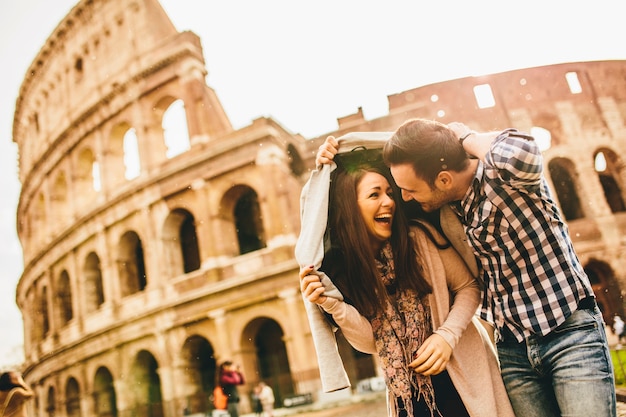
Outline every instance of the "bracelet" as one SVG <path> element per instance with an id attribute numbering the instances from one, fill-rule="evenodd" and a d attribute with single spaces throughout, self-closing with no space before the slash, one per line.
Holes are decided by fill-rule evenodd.
<path id="1" fill-rule="evenodd" d="M 459 142 L 463 147 L 463 143 L 465 139 L 466 139 L 471 135 L 476 134 L 476 132 L 472 131 L 471 131 L 467 133 L 466 134 L 459 138 Z"/>

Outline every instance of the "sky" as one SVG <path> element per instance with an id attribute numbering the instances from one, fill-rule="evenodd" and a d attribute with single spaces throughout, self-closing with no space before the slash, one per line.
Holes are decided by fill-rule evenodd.
<path id="1" fill-rule="evenodd" d="M 271 117 L 290 131 L 308 137 L 318 136 L 337 129 L 336 119 L 356 112 L 361 106 L 366 119 L 373 119 L 387 114 L 387 96 L 436 82 L 530 67 L 580 61 L 626 59 L 626 28 L 621 0 L 572 1 L 568 0 L 529 0 L 522 2 L 499 0 L 440 0 L 434 1 L 388 0 L 160 0 L 178 31 L 191 30 L 201 37 L 208 71 L 207 84 L 215 89 L 234 127 L 242 128 L 261 116 Z M 0 0 L 0 63 L 0 247 L 0 332 L 0 368 L 11 366 L 22 361 L 22 318 L 15 302 L 15 289 L 23 268 L 21 246 L 16 235 L 15 215 L 20 187 L 17 175 L 17 149 L 12 139 L 13 112 L 20 86 L 28 68 L 52 31 L 78 1 L 72 0 Z"/>

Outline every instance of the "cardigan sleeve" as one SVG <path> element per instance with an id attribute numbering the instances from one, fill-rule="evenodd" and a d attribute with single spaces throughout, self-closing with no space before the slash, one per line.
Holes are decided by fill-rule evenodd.
<path id="1" fill-rule="evenodd" d="M 445 249 L 439 249 L 420 229 L 414 229 L 419 248 L 422 253 L 421 260 L 433 287 L 433 296 L 434 304 L 431 308 L 438 319 L 435 321 L 434 332 L 442 336 L 453 349 L 464 331 L 476 313 L 480 300 L 480 292 L 478 283 L 469 271 L 467 266 L 459 255 L 452 247 Z M 431 230 L 434 236 L 438 236 L 436 231 Z"/>
<path id="2" fill-rule="evenodd" d="M 365 353 L 372 354 L 376 353 L 375 342 L 371 325 L 368 320 L 357 311 L 355 307 L 345 302 L 335 298 L 327 297 L 321 307 L 328 313 L 332 315 L 334 321 L 338 325 L 347 341 L 357 350 Z"/>

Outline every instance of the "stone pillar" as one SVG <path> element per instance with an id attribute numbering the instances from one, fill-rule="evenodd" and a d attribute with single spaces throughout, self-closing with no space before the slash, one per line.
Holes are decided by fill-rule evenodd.
<path id="1" fill-rule="evenodd" d="M 226 311 L 222 309 L 212 310 L 206 316 L 214 322 L 216 331 L 216 336 L 214 345 L 215 351 L 215 356 L 218 361 L 218 365 L 225 358 L 231 358 L 233 353 L 230 343 L 230 335 L 227 326 Z"/>
<path id="2" fill-rule="evenodd" d="M 137 138 L 140 158 L 141 170 L 141 176 L 147 175 L 152 176 L 156 174 L 162 162 L 167 158 L 166 154 L 167 148 L 160 120 L 154 124 L 142 124 L 137 130 Z"/>
<path id="3" fill-rule="evenodd" d="M 73 320 L 77 325 L 81 334 L 83 331 L 83 320 L 85 315 L 84 294 L 84 280 L 82 272 L 79 267 L 76 251 L 72 250 L 69 254 L 69 270 L 70 278 L 71 298 L 73 314 Z"/>
<path id="4" fill-rule="evenodd" d="M 104 298 L 104 305 L 114 307 L 121 301 L 121 291 L 118 272 L 116 255 L 118 250 L 118 242 L 112 242 L 112 238 L 108 231 L 103 230 L 98 233 L 96 238 L 97 246 L 97 254 L 100 260 Z"/>
<path id="5" fill-rule="evenodd" d="M 177 417 L 182 415 L 182 409 L 178 409 L 175 399 L 175 388 L 179 381 L 174 379 L 174 374 L 173 369 L 169 366 L 159 366 L 156 373 L 159 375 L 160 385 L 159 389 L 161 394 L 162 407 L 164 412 L 164 417 Z"/>
<path id="6" fill-rule="evenodd" d="M 80 404 L 81 416 L 96 416 L 94 404 L 94 393 L 93 389 L 94 381 L 90 380 L 88 370 L 86 365 L 82 363 L 81 368 L 81 378 L 82 382 L 80 383 L 81 391 Z"/>
<path id="7" fill-rule="evenodd" d="M 210 191 L 207 183 L 203 178 L 199 178 L 191 182 L 191 188 L 194 195 L 194 199 L 196 203 L 197 211 L 194 218 L 195 224 L 195 228 L 201 264 L 203 265 L 205 260 L 215 255 L 215 244 L 217 240 L 216 235 L 212 233 L 212 222 L 210 212 L 211 209 L 209 204 L 210 200 Z"/>

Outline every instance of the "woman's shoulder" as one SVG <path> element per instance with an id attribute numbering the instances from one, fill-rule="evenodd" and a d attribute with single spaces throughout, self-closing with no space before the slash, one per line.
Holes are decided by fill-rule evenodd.
<path id="1" fill-rule="evenodd" d="M 412 220 L 409 227 L 411 236 L 417 243 L 427 241 L 428 243 L 432 243 L 438 246 L 446 246 L 450 244 L 445 237 L 439 232 L 435 226 L 425 221 L 417 220 Z"/>

